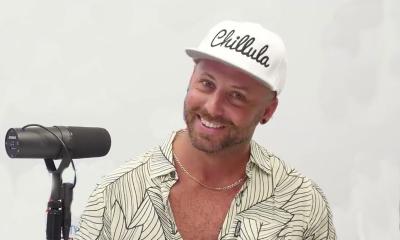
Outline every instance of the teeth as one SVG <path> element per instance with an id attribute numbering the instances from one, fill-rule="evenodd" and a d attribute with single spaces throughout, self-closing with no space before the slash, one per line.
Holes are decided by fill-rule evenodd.
<path id="1" fill-rule="evenodd" d="M 207 126 L 205 127 L 214 128 L 221 128 L 224 126 L 221 124 L 209 122 L 201 118 L 200 119 L 203 125 Z"/>

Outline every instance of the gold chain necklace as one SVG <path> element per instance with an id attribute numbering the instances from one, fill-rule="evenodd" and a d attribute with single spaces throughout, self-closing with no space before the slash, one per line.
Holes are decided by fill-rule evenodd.
<path id="1" fill-rule="evenodd" d="M 177 163 L 184 173 L 194 181 L 203 187 L 210 190 L 219 191 L 226 191 L 231 189 L 237 186 L 243 182 L 245 180 L 246 176 L 243 177 L 239 179 L 233 183 L 229 185 L 221 187 L 215 187 L 209 186 L 203 183 L 188 172 L 188 171 L 183 165 L 177 157 L 173 151 L 173 156 Z"/>

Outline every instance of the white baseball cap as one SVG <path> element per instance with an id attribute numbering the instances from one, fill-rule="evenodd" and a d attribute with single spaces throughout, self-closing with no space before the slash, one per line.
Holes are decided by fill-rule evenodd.
<path id="1" fill-rule="evenodd" d="M 246 22 L 222 21 L 210 29 L 208 33 L 197 48 L 190 48 L 186 49 L 186 53 L 195 60 L 206 59 L 217 60 L 240 69 L 256 79 L 261 81 L 278 94 L 282 91 L 286 77 L 286 52 L 284 44 L 281 38 L 276 34 L 264 28 L 260 25 L 256 23 Z"/>

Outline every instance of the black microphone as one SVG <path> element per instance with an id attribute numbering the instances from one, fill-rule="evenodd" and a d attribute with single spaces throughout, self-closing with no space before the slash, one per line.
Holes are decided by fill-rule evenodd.
<path id="1" fill-rule="evenodd" d="M 6 151 L 9 157 L 14 158 L 33 158 L 56 159 L 61 159 L 65 151 L 64 150 L 60 139 L 64 142 L 70 154 L 72 159 L 82 158 L 99 157 L 106 155 L 109 151 L 111 146 L 111 139 L 110 135 L 106 129 L 93 127 L 73 127 L 57 126 L 44 128 L 35 126 L 36 127 L 12 128 L 7 131 L 5 142 Z"/>

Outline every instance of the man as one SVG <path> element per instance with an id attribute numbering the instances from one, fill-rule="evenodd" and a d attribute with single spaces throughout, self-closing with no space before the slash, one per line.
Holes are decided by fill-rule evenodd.
<path id="1" fill-rule="evenodd" d="M 129 162 L 105 178 L 92 194 L 82 216 L 77 239 L 287 239 L 336 239 L 330 211 L 324 196 L 316 185 L 308 179 L 285 165 L 282 161 L 252 140 L 253 133 L 258 125 L 268 123 L 278 104 L 278 95 L 282 89 L 286 70 L 285 47 L 278 36 L 257 24 L 225 21 L 213 27 L 198 48 L 186 50 L 196 63 L 191 77 L 184 104 L 184 116 L 187 128 L 172 134 L 164 145 L 159 146 L 133 161 Z"/>

